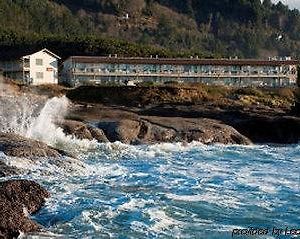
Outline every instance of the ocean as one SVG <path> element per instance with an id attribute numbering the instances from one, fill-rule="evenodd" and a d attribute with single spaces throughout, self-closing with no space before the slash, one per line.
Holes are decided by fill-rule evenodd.
<path id="1" fill-rule="evenodd" d="M 185 144 L 162 144 L 147 146 L 130 146 L 119 143 L 101 144 L 91 143 L 90 148 L 76 160 L 68 161 L 65 167 L 63 159 L 58 163 L 50 159 L 42 159 L 37 162 L 26 161 L 19 159 L 10 159 L 11 164 L 32 171 L 22 177 L 38 182 L 51 192 L 51 196 L 45 207 L 33 218 L 46 228 L 46 232 L 31 238 L 218 238 L 247 238 L 232 234 L 239 229 L 269 229 L 268 236 L 252 236 L 248 238 L 278 238 L 272 235 L 273 228 L 284 228 L 296 229 L 300 227 L 300 170 L 299 166 L 300 154 L 298 145 L 277 147 L 264 145 L 256 146 L 226 146 L 220 145 L 208 146 L 197 143 Z M 293 238 L 284 235 L 279 238 Z"/>
<path id="2" fill-rule="evenodd" d="M 47 199 L 45 207 L 32 217 L 45 228 L 42 232 L 26 236 L 26 238 L 153 238 L 194 238 L 215 239 L 238 238 L 276 238 L 284 239 L 299 238 L 300 231 L 300 145 L 259 145 L 245 146 L 205 145 L 195 142 L 188 144 L 182 143 L 130 146 L 118 142 L 101 144 L 94 141 L 80 140 L 64 135 L 61 129 L 55 128 L 49 121 L 54 114 L 65 111 L 66 98 L 54 98 L 46 103 L 38 117 L 33 118 L 31 113 L 25 114 L 20 111 L 17 115 L 25 116 L 25 121 L 19 118 L 12 123 L 5 126 L 10 131 L 17 131 L 21 121 L 22 129 L 19 133 L 54 145 L 58 145 L 76 154 L 76 159 L 64 157 L 57 159 L 45 158 L 35 159 L 13 158 L 0 153 L 0 160 L 24 170 L 23 174 L 14 178 L 22 178 L 36 181 L 51 193 L 51 197 Z M 22 111 L 31 112 L 26 106 Z"/>

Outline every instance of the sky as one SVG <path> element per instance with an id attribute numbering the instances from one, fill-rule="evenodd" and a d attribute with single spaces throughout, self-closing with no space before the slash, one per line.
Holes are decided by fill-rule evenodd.
<path id="1" fill-rule="evenodd" d="M 291 9 L 298 8 L 300 11 L 300 0 L 281 0 L 282 3 L 289 5 L 289 6 Z M 275 3 L 279 2 L 279 0 L 271 0 Z"/>

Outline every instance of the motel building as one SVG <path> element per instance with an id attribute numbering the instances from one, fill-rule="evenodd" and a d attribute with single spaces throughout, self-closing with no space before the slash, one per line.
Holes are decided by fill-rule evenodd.
<path id="1" fill-rule="evenodd" d="M 71 56 L 63 64 L 63 69 L 61 75 L 62 83 L 73 86 L 95 84 L 109 84 L 114 83 L 119 84 L 123 84 L 127 82 L 154 82 L 158 83 L 173 82 L 188 82 L 193 83 L 197 82 L 207 84 L 226 85 L 244 87 L 250 86 L 267 87 L 291 87 L 296 85 L 297 77 L 297 68 L 298 62 L 289 58 L 262 60 L 222 59 L 204 59 L 190 58 L 186 59 L 166 58 L 141 58 L 105 57 Z"/>
<path id="2" fill-rule="evenodd" d="M 23 84 L 40 85 L 45 84 L 58 84 L 58 62 L 61 58 L 47 49 L 43 49 L 33 53 L 20 56 L 11 56 L 9 55 L 5 56 L 5 60 L 0 61 L 0 68 L 2 72 L 3 78 L 8 79 L 12 79 L 17 81 Z"/>

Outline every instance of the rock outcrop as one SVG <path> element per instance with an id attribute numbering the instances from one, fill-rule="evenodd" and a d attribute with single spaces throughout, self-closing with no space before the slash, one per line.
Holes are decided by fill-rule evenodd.
<path id="1" fill-rule="evenodd" d="M 299 143 L 300 139 L 300 118 L 291 116 L 276 117 L 268 116 L 256 116 L 251 118 L 238 120 L 231 123 L 240 132 L 253 140 L 253 142 L 260 143 L 265 143 L 288 144 L 295 144 Z"/>
<path id="2" fill-rule="evenodd" d="M 250 140 L 242 135 L 233 128 L 229 126 L 225 125 L 218 121 L 204 118 L 196 119 L 178 118 L 174 117 L 170 118 L 162 117 L 143 117 L 135 120 L 131 119 L 124 119 L 105 121 L 99 122 L 98 127 L 104 131 L 107 137 L 111 142 L 120 141 L 129 144 L 137 144 L 144 143 L 142 144 L 168 142 L 187 142 L 198 141 L 207 144 L 217 143 L 226 144 L 251 144 Z"/>
<path id="3" fill-rule="evenodd" d="M 55 158 L 60 157 L 64 155 L 69 155 L 65 152 L 61 150 L 55 149 L 49 146 L 44 143 L 34 140 L 26 138 L 16 134 L 10 133 L 0 133 L 0 151 L 4 152 L 7 156 L 20 157 L 32 158 L 33 157 L 53 157 Z"/>
<path id="4" fill-rule="evenodd" d="M 19 174 L 20 172 L 21 174 L 21 171 L 15 167 L 9 166 L 5 164 L 6 163 L 0 161 L 0 178 L 2 177 L 6 177 Z"/>
<path id="5" fill-rule="evenodd" d="M 49 197 L 49 193 L 39 185 L 34 182 L 26 180 L 14 180 L 0 183 L 0 239 L 10 239 L 17 238 L 21 232 L 27 233 L 36 231 L 40 229 L 40 226 L 29 218 L 29 215 L 34 213 L 38 211 L 43 205 L 45 201 L 45 198 Z"/>
<path id="6" fill-rule="evenodd" d="M 63 129 L 65 134 L 72 135 L 77 138 L 80 139 L 86 139 L 91 140 L 95 139 L 99 142 L 108 142 L 108 140 L 103 131 L 100 129 L 84 123 L 79 121 L 71 120 L 64 120 L 57 123 L 57 125 Z"/>
<path id="7" fill-rule="evenodd" d="M 151 117 L 156 116 L 163 116 L 167 118 L 173 117 L 194 118 L 209 118 L 219 120 L 224 124 L 229 125 L 248 138 L 254 143 L 291 144 L 297 144 L 300 140 L 300 118 L 292 115 L 288 115 L 288 113 L 279 108 L 273 108 L 261 106 L 243 107 L 238 108 L 236 107 L 221 108 L 203 105 L 196 105 L 187 107 L 185 106 L 179 106 L 165 105 L 163 106 L 158 106 L 143 110 L 139 114 Z"/>
<path id="8" fill-rule="evenodd" d="M 109 141 L 120 141 L 126 143 L 148 143 L 167 142 L 184 141 L 189 142 L 193 140 L 199 141 L 205 143 L 225 143 L 248 144 L 250 141 L 254 143 L 294 144 L 300 142 L 300 118 L 295 116 L 289 115 L 287 111 L 281 108 L 273 108 L 259 105 L 246 107 L 242 106 L 216 106 L 210 103 L 204 104 L 198 105 L 175 105 L 167 104 L 144 107 L 134 107 L 114 106 L 91 104 L 87 106 L 79 106 L 71 113 L 87 122 L 98 123 L 98 127 L 103 130 Z"/>

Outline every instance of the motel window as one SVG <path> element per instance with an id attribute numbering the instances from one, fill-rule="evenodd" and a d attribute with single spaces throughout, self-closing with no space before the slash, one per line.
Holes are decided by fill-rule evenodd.
<path id="1" fill-rule="evenodd" d="M 36 65 L 38 66 L 42 66 L 43 64 L 43 59 L 36 59 Z"/>
<path id="2" fill-rule="evenodd" d="M 43 72 L 36 72 L 36 78 L 39 79 L 43 79 L 44 77 L 44 76 Z"/>

